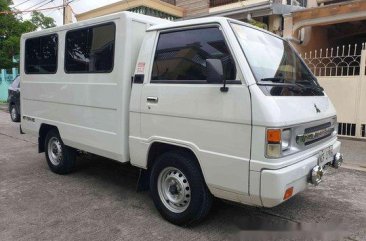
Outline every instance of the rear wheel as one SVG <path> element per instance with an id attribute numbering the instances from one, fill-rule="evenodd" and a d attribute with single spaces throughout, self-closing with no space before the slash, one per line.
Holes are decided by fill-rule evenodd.
<path id="1" fill-rule="evenodd" d="M 11 104 L 10 111 L 10 116 L 12 121 L 15 122 L 19 122 L 20 120 L 20 115 L 16 108 L 17 107 L 13 104 L 12 106 Z"/>
<path id="2" fill-rule="evenodd" d="M 158 157 L 152 169 L 150 179 L 150 189 L 152 197 L 156 207 L 162 216 L 168 221 L 177 225 L 188 225 L 196 223 L 202 220 L 209 212 L 212 202 L 212 197 L 204 181 L 204 179 L 199 166 L 191 156 L 183 152 L 174 152 L 165 153 Z"/>
<path id="3" fill-rule="evenodd" d="M 74 149 L 70 147 L 64 145 L 60 136 L 56 129 L 51 129 L 47 134 L 45 141 L 45 149 L 44 147 L 46 159 L 49 167 L 52 171 L 58 174 L 66 174 L 72 172 L 75 165 L 76 153 Z"/>

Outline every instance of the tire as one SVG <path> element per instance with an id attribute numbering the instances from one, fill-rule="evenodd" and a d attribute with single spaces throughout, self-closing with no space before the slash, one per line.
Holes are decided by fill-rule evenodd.
<path id="1" fill-rule="evenodd" d="M 16 108 L 16 107 L 14 104 L 10 106 L 10 111 L 9 109 L 11 120 L 14 122 L 20 122 L 20 115 Z"/>
<path id="2" fill-rule="evenodd" d="M 176 225 L 191 225 L 201 222 L 208 214 L 211 207 L 213 198 L 206 185 L 200 168 L 195 159 L 186 153 L 179 151 L 170 151 L 159 156 L 156 160 L 152 168 L 150 178 L 150 192 L 155 205 L 160 214 L 168 221 Z"/>
<path id="3" fill-rule="evenodd" d="M 76 155 L 76 151 L 72 148 L 64 145 L 60 136 L 56 129 L 53 129 L 48 132 L 46 136 L 44 149 L 47 163 L 52 172 L 59 174 L 67 174 L 73 171 L 75 165 Z"/>

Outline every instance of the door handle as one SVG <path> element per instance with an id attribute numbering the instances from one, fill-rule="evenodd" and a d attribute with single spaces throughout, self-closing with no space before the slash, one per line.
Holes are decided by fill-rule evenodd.
<path id="1" fill-rule="evenodd" d="M 158 103 L 158 97 L 147 97 L 147 102 L 154 103 Z"/>

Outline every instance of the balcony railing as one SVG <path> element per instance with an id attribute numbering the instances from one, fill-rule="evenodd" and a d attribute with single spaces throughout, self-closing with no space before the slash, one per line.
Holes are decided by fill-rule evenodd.
<path id="1" fill-rule="evenodd" d="M 242 1 L 246 1 L 244 0 L 210 0 L 210 7 L 215 7 L 225 5 Z M 308 0 L 287 0 L 284 4 L 304 7 L 308 6 L 307 5 Z M 272 0 L 272 4 L 273 3 L 283 4 L 283 1 L 281 0 Z M 319 1 L 331 1 L 329 0 L 316 0 Z"/>
<path id="2" fill-rule="evenodd" d="M 239 2 L 239 0 L 210 0 L 210 7 L 215 7 L 224 5 L 234 3 Z"/>

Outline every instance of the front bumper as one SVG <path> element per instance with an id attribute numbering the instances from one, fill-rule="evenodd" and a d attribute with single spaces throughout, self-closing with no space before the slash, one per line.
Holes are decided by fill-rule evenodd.
<path id="1" fill-rule="evenodd" d="M 273 207 L 287 200 L 287 198 L 284 199 L 286 191 L 292 187 L 292 193 L 291 197 L 300 192 L 306 189 L 309 184 L 309 180 L 311 180 L 311 173 L 314 168 L 318 165 L 318 155 L 314 155 L 299 162 L 289 166 L 280 169 L 274 170 L 261 170 L 260 197 L 263 207 Z M 338 140 L 333 145 L 333 156 L 339 155 L 340 148 L 341 144 Z"/>

